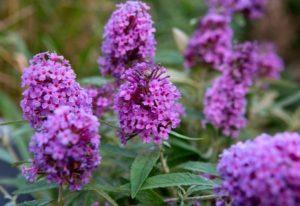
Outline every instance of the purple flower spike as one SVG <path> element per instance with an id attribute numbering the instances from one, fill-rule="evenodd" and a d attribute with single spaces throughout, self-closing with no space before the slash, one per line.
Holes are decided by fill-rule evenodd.
<path id="1" fill-rule="evenodd" d="M 238 12 L 242 13 L 246 18 L 253 19 L 261 18 L 265 12 L 267 4 L 268 4 L 268 0 L 207 0 L 208 5 L 213 8 L 217 10 L 225 13 L 230 14 Z"/>
<path id="2" fill-rule="evenodd" d="M 230 55 L 232 40 L 233 32 L 230 26 L 231 19 L 228 15 L 224 15 L 216 13 L 211 11 L 200 21 L 198 28 L 193 35 L 189 41 L 187 48 L 184 55 L 185 59 L 185 67 L 190 68 L 195 66 L 200 63 L 208 64 L 217 70 L 220 70 L 220 65 L 222 65 L 227 56 Z"/>
<path id="3" fill-rule="evenodd" d="M 247 120 L 245 117 L 246 107 L 247 103 L 245 97 L 247 90 L 244 86 L 240 84 L 236 84 L 232 79 L 225 75 L 218 78 L 213 82 L 213 86 L 207 90 L 205 95 L 204 106 L 204 112 L 206 119 L 206 121 L 211 123 L 214 127 L 220 129 L 224 135 L 229 136 L 235 138 L 239 136 L 240 130 L 246 126 Z"/>
<path id="4" fill-rule="evenodd" d="M 258 50 L 258 77 L 265 78 L 279 79 L 281 71 L 283 71 L 284 67 L 284 65 L 283 61 L 278 55 L 276 51 L 275 46 L 271 43 L 263 43 L 259 45 Z"/>
<path id="5" fill-rule="evenodd" d="M 22 169 L 24 176 L 30 181 L 35 181 L 38 175 L 44 175 L 50 182 L 54 182 L 60 185 L 67 185 L 72 190 L 79 190 L 83 185 L 88 183 L 93 171 L 100 163 L 101 158 L 99 152 L 100 137 L 98 134 L 99 123 L 96 117 L 87 113 L 83 110 L 75 110 L 70 107 L 61 107 L 55 110 L 54 114 L 50 115 L 44 123 L 43 131 L 35 134 L 30 143 L 29 149 L 33 156 L 31 167 Z"/>
<path id="6" fill-rule="evenodd" d="M 111 74 L 118 79 L 126 69 L 126 67 L 136 61 L 147 60 L 152 62 L 155 54 L 155 48 L 156 42 L 154 36 L 155 29 L 153 27 L 153 22 L 149 13 L 150 7 L 140 1 L 127 1 L 126 3 L 118 4 L 117 9 L 112 15 L 105 27 L 103 38 L 104 38 L 102 48 L 102 55 L 98 61 L 102 75 L 106 75 Z"/>
<path id="7" fill-rule="evenodd" d="M 108 83 L 106 84 L 105 84 L 100 87 L 88 86 L 86 89 L 86 90 L 88 94 L 93 100 L 92 107 L 93 105 L 93 110 L 94 114 L 98 117 L 101 117 L 104 113 L 105 112 L 110 110 L 111 109 L 112 109 L 114 102 L 114 96 L 116 92 L 117 88 L 117 84 L 115 83 Z"/>
<path id="8" fill-rule="evenodd" d="M 180 97 L 180 94 L 176 87 L 169 81 L 166 75 L 166 69 L 163 67 L 155 65 L 151 63 L 137 63 L 130 68 L 123 76 L 124 83 L 120 87 L 119 93 L 117 95 L 115 101 L 115 109 L 118 113 L 121 130 L 119 133 L 120 139 L 124 145 L 128 139 L 138 134 L 144 143 L 153 142 L 160 144 L 167 139 L 172 128 L 176 128 L 180 122 L 180 117 L 183 112 L 182 106 L 177 102 Z"/>
<path id="9" fill-rule="evenodd" d="M 223 200 L 219 200 L 218 205 L 226 205 L 224 201 L 229 200 L 233 206 L 252 206 L 256 205 L 263 206 L 299 206 L 300 198 L 300 137 L 299 133 L 286 132 L 284 133 L 279 133 L 273 136 L 262 134 L 254 140 L 249 140 L 244 143 L 238 143 L 227 150 L 225 150 L 221 156 L 218 166 L 218 170 L 221 176 L 222 182 L 220 187 L 216 191 L 218 195 L 226 196 Z"/>
<path id="10" fill-rule="evenodd" d="M 236 84 L 241 84 L 245 86 L 246 87 L 252 86 L 254 81 L 255 76 L 258 70 L 258 68 L 257 61 L 258 63 L 257 47 L 256 43 L 248 42 L 244 42 L 246 43 L 239 44 L 234 47 L 234 49 L 231 54 L 226 60 L 225 64 L 222 65 L 222 71 L 224 71 L 224 75 L 226 75 L 230 77 L 235 83 Z"/>
<path id="11" fill-rule="evenodd" d="M 91 99 L 75 80 L 75 75 L 68 61 L 54 53 L 45 52 L 35 55 L 31 61 L 30 59 L 30 64 L 28 68 L 26 68 L 22 76 L 22 86 L 24 89 L 21 105 L 23 112 L 24 119 L 29 120 L 32 126 L 36 129 L 40 129 L 43 122 L 47 119 L 48 115 L 52 114 L 55 109 L 61 106 L 69 106 L 75 108 L 80 108 L 84 109 L 88 112 L 92 112 L 90 110 Z"/>

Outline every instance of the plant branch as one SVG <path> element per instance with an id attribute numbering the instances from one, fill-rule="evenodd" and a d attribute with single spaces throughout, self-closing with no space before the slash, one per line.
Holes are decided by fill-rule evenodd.
<path id="1" fill-rule="evenodd" d="M 206 196 L 202 196 L 188 197 L 183 200 L 189 201 L 190 200 L 213 200 L 219 197 L 220 196 L 214 195 L 204 195 Z M 167 198 L 163 201 L 167 203 L 168 202 L 178 202 L 176 201 L 180 200 L 180 198 Z"/>
<path id="2" fill-rule="evenodd" d="M 63 206 L 64 205 L 63 194 L 63 187 L 61 184 L 58 189 L 58 199 L 57 203 L 58 201 L 58 206 Z"/>

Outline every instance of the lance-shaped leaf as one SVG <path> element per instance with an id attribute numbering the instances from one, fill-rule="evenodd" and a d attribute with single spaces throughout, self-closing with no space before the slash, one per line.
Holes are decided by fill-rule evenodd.
<path id="1" fill-rule="evenodd" d="M 178 166 L 176 167 L 191 171 L 198 172 L 199 172 L 216 176 L 219 176 L 218 172 L 216 170 L 216 165 L 209 163 L 193 161 L 191 161 L 181 164 Z"/>
<path id="2" fill-rule="evenodd" d="M 131 197 L 134 198 L 140 189 L 142 185 L 150 173 L 152 169 L 159 157 L 159 151 L 155 150 L 149 153 L 139 154 L 135 159 L 131 167 L 130 173 L 131 193 Z"/>

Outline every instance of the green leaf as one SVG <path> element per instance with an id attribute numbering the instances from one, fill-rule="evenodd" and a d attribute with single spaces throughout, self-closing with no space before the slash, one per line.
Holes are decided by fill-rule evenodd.
<path id="1" fill-rule="evenodd" d="M 155 205 L 156 206 L 164 205 L 164 201 L 162 197 L 158 194 L 155 192 L 151 190 L 147 190 L 143 191 L 139 191 L 137 195 L 136 194 L 136 199 L 137 199 L 142 203 L 144 203 L 141 205 L 151 206 Z"/>
<path id="2" fill-rule="evenodd" d="M 100 86 L 104 85 L 104 84 L 112 82 L 113 80 L 108 78 L 104 78 L 99 76 L 91 76 L 93 77 L 88 77 L 84 78 L 79 81 L 82 84 L 89 85 Z"/>
<path id="3" fill-rule="evenodd" d="M 171 138 L 170 141 L 171 145 L 178 147 L 187 151 L 189 151 L 199 155 L 200 156 L 202 155 L 197 148 L 196 148 L 190 144 L 186 143 L 186 141 L 182 141 L 178 139 Z"/>
<path id="4" fill-rule="evenodd" d="M 174 131 L 171 131 L 170 134 L 176 137 L 187 140 L 196 141 L 202 140 L 205 138 L 195 138 L 186 136 L 178 133 Z"/>
<path id="5" fill-rule="evenodd" d="M 50 203 L 54 201 L 52 200 L 31 200 L 33 201 L 28 201 L 18 204 L 18 206 L 46 206 L 50 204 Z"/>
<path id="6" fill-rule="evenodd" d="M 166 174 L 154 176 L 147 179 L 144 184 L 143 183 L 142 189 L 150 189 L 167 187 L 178 186 L 197 185 L 205 185 L 210 186 L 214 185 L 214 182 L 205 178 L 203 178 L 198 175 L 193 174 L 189 173 L 169 173 L 171 174 Z"/>
<path id="7" fill-rule="evenodd" d="M 57 188 L 57 185 L 55 184 L 49 183 L 45 181 L 42 180 L 32 184 L 28 184 L 21 188 L 15 191 L 14 192 L 15 195 L 26 194 L 38 192 L 44 191 L 50 189 Z"/>
<path id="8" fill-rule="evenodd" d="M 131 197 L 134 198 L 140 189 L 145 180 L 148 176 L 159 157 L 159 151 L 155 150 L 150 153 L 143 154 L 139 154 L 135 159 L 131 167 L 130 173 L 131 193 Z"/>
<path id="9" fill-rule="evenodd" d="M 13 158 L 12 157 L 7 151 L 2 148 L 0 148 L 0 160 L 4 161 L 8 163 L 12 163 L 13 162 Z"/>
<path id="10" fill-rule="evenodd" d="M 4 92 L 0 91 L 0 113 L 1 113 L 3 118 L 7 120 L 21 119 L 21 114 L 18 108 L 15 104 L 13 100 L 6 94 Z"/>
<path id="11" fill-rule="evenodd" d="M 103 190 L 98 187 L 95 187 L 91 185 L 87 187 L 86 186 L 86 190 L 94 191 L 95 192 L 100 196 L 102 197 L 106 200 L 113 206 L 118 206 L 118 204 Z"/>
<path id="12" fill-rule="evenodd" d="M 195 186 L 190 186 L 192 187 L 188 188 L 187 193 L 187 195 L 190 195 L 194 193 L 202 191 L 213 190 L 214 188 L 214 186 L 212 185 L 193 185 Z"/>
<path id="13" fill-rule="evenodd" d="M 219 176 L 218 172 L 216 170 L 216 165 L 210 163 L 198 162 L 194 161 L 191 161 L 184 163 L 176 167 L 181 168 L 187 170 L 209 174 L 216 176 Z"/>
<path id="14" fill-rule="evenodd" d="M 127 157 L 132 158 L 136 157 L 137 154 L 133 151 L 129 150 L 125 148 L 124 148 L 109 144 L 102 144 L 100 149 L 101 151 L 101 153 L 105 153 L 111 155 L 109 156 L 114 155 L 115 155 Z"/>

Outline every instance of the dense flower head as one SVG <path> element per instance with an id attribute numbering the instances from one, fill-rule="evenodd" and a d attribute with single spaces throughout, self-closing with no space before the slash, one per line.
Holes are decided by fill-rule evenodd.
<path id="1" fill-rule="evenodd" d="M 90 98 L 91 97 L 92 98 L 92 102 L 93 112 L 96 116 L 100 117 L 102 116 L 104 112 L 108 111 L 113 107 L 114 101 L 114 96 L 116 92 L 116 90 L 117 84 L 113 82 L 111 83 L 107 83 L 99 87 L 94 86 L 90 86 L 86 87 L 86 90 Z"/>
<path id="2" fill-rule="evenodd" d="M 258 45 L 258 69 L 257 73 L 258 77 L 264 78 L 268 78 L 279 79 L 281 71 L 284 69 L 284 65 L 283 61 L 279 55 L 277 54 L 275 46 L 271 43 L 262 43 Z"/>
<path id="3" fill-rule="evenodd" d="M 180 116 L 183 112 L 182 106 L 177 102 L 180 97 L 180 94 L 176 87 L 168 80 L 168 76 L 166 76 L 166 70 L 164 67 L 144 62 L 142 63 L 137 63 L 130 68 L 123 76 L 124 83 L 121 85 L 115 100 L 115 109 L 118 113 L 119 121 L 121 129 L 119 135 L 123 144 L 125 144 L 127 139 L 137 135 L 141 138 L 144 143 L 153 142 L 160 144 L 164 140 L 168 139 L 169 133 L 172 128 L 176 128 L 180 122 Z"/>
<path id="4" fill-rule="evenodd" d="M 252 206 L 256 205 L 265 206 L 295 206 L 299 205 L 300 199 L 300 137 L 299 133 L 286 132 L 284 133 L 279 133 L 273 136 L 262 134 L 254 140 L 250 140 L 244 143 L 238 143 L 229 149 L 224 151 L 218 165 L 218 170 L 221 176 L 222 181 L 221 186 L 217 192 L 230 198 L 233 206 Z M 225 205 L 224 201 L 220 201 L 217 205 Z"/>
<path id="5" fill-rule="evenodd" d="M 224 64 L 220 67 L 222 67 L 222 71 L 224 71 L 224 75 L 226 75 L 230 78 L 237 84 L 241 84 L 245 86 L 246 87 L 252 86 L 256 73 L 258 69 L 257 60 L 258 62 L 257 48 L 257 44 L 255 43 L 250 42 L 246 42 L 244 43 L 235 45 L 233 50 L 226 60 Z"/>
<path id="6" fill-rule="evenodd" d="M 52 113 L 57 108 L 63 105 L 70 106 L 75 108 L 79 107 L 85 109 L 86 111 L 90 110 L 91 99 L 75 80 L 75 75 L 68 61 L 64 59 L 65 58 L 54 53 L 45 52 L 35 55 L 30 61 L 29 67 L 25 69 L 22 78 L 22 86 L 24 89 L 21 105 L 25 119 L 30 121 L 31 125 L 38 130 L 46 119 L 48 115 Z"/>
<path id="7" fill-rule="evenodd" d="M 262 17 L 262 16 L 265 12 L 268 1 L 269 0 L 207 0 L 209 6 L 214 8 L 225 13 L 231 14 L 236 12 L 240 12 L 241 13 L 246 17 L 252 19 L 256 19 Z"/>
<path id="8" fill-rule="evenodd" d="M 224 61 L 226 57 L 230 54 L 231 49 L 233 32 L 230 26 L 231 19 L 228 15 L 224 15 L 216 13 L 211 11 L 201 20 L 197 29 L 189 41 L 187 48 L 184 55 L 185 59 L 185 67 L 190 68 L 200 63 L 207 64 L 211 66 L 215 69 L 220 70 L 220 66 Z"/>
<path id="9" fill-rule="evenodd" d="M 118 9 L 113 13 L 105 27 L 104 34 L 104 39 L 102 47 L 102 57 L 100 57 L 98 61 L 102 75 L 112 74 L 116 77 L 119 78 L 129 64 L 135 61 L 145 60 L 152 61 L 155 54 L 155 48 L 156 42 L 154 36 L 155 28 L 154 30 L 152 18 L 149 13 L 150 7 L 141 1 L 129 1 L 117 5 Z"/>
<path id="10" fill-rule="evenodd" d="M 99 149 L 100 137 L 98 134 L 99 123 L 96 117 L 82 110 L 76 110 L 70 107 L 63 106 L 55 110 L 55 111 L 44 123 L 43 131 L 36 133 L 32 138 L 29 149 L 33 156 L 30 167 L 23 167 L 23 175 L 31 182 L 36 180 L 39 174 L 40 175 L 46 176 L 47 180 L 62 185 L 68 185 L 71 190 L 79 190 L 84 184 L 88 183 L 92 171 L 99 165 L 100 161 Z"/>
<path id="11" fill-rule="evenodd" d="M 224 135 L 229 136 L 235 138 L 239 135 L 241 129 L 242 129 L 246 126 L 247 120 L 245 116 L 247 102 L 245 97 L 247 93 L 247 89 L 241 84 L 236 84 L 234 80 L 227 75 L 223 75 L 214 80 L 212 87 L 207 90 L 205 94 L 204 105 L 204 114 L 206 119 L 205 121 L 210 123 L 216 128 L 220 129 Z"/>

